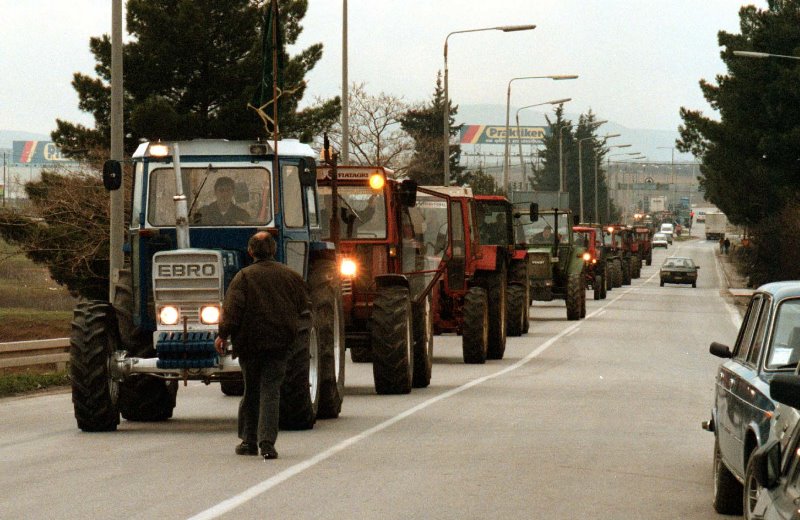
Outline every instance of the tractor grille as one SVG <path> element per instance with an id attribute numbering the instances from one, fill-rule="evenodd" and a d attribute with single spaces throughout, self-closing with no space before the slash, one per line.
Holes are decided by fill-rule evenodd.
<path id="1" fill-rule="evenodd" d="M 182 316 L 188 318 L 188 323 L 199 323 L 199 308 L 200 304 L 219 303 L 222 299 L 222 280 L 224 276 L 220 252 L 206 250 L 178 250 L 157 253 L 153 258 L 153 293 L 156 306 L 163 304 L 175 305 L 179 308 Z"/>
<path id="2" fill-rule="evenodd" d="M 530 272 L 530 277 L 536 279 L 543 279 L 551 277 L 550 255 L 547 253 L 531 253 L 529 256 Z"/>

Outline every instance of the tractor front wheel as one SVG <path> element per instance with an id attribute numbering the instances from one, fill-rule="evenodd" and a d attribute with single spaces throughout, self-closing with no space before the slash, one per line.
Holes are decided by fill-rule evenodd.
<path id="1" fill-rule="evenodd" d="M 464 362 L 468 364 L 484 364 L 487 358 L 489 321 L 487 292 L 482 288 L 478 287 L 471 287 L 465 296 L 464 301 L 463 313 L 462 346 Z"/>
<path id="2" fill-rule="evenodd" d="M 411 303 L 408 289 L 400 286 L 381 287 L 373 302 L 371 336 L 374 384 L 377 394 L 405 394 L 411 392 L 413 377 L 413 332 Z"/>

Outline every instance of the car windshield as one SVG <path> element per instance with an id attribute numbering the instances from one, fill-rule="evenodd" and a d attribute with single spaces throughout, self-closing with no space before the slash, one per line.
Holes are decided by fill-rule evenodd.
<path id="1" fill-rule="evenodd" d="M 694 268 L 694 264 L 692 260 L 688 258 L 667 258 L 661 267 L 689 268 Z"/>
<path id="2" fill-rule="evenodd" d="M 778 308 L 769 353 L 767 358 L 766 369 L 786 368 L 788 366 L 795 366 L 800 358 L 800 299 L 791 299 L 781 303 Z"/>
<path id="3" fill-rule="evenodd" d="M 666 240 L 666 236 L 664 234 L 658 233 L 654 235 L 653 240 Z"/>

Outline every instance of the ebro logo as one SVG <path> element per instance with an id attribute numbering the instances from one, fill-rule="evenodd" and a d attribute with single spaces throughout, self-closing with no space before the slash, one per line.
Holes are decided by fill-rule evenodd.
<path id="1" fill-rule="evenodd" d="M 213 277 L 216 273 L 216 266 L 212 263 L 208 263 L 204 264 L 178 264 L 158 265 L 158 276 L 163 278 L 176 277 Z"/>

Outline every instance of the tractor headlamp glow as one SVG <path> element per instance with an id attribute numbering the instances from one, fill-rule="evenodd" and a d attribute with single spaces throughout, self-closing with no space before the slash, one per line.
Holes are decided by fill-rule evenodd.
<path id="1" fill-rule="evenodd" d="M 179 319 L 179 312 L 177 308 L 173 306 L 165 306 L 160 309 L 159 314 L 159 318 L 160 322 L 164 325 L 174 325 L 178 323 Z"/>
<path id="2" fill-rule="evenodd" d="M 341 261 L 340 266 L 340 271 L 341 275 L 348 277 L 352 277 L 356 275 L 357 269 L 357 265 L 352 259 L 346 258 Z"/>
<path id="3" fill-rule="evenodd" d="M 155 143 L 150 145 L 148 149 L 149 155 L 156 157 L 164 157 L 169 155 L 169 149 L 168 145 L 160 143 Z"/>
<path id="4" fill-rule="evenodd" d="M 376 173 L 370 176 L 369 180 L 369 184 L 372 189 L 376 191 L 383 189 L 385 182 L 383 175 Z"/>
<path id="5" fill-rule="evenodd" d="M 200 312 L 200 319 L 201 323 L 206 324 L 218 324 L 220 317 L 220 307 L 214 305 L 207 306 L 201 307 Z"/>
<path id="6" fill-rule="evenodd" d="M 591 259 L 592 258 L 590 253 L 589 252 L 585 252 L 582 257 L 585 262 L 589 262 Z"/>
<path id="7" fill-rule="evenodd" d="M 613 233 L 614 229 L 613 227 L 609 226 L 607 229 L 607 230 L 609 233 Z"/>

